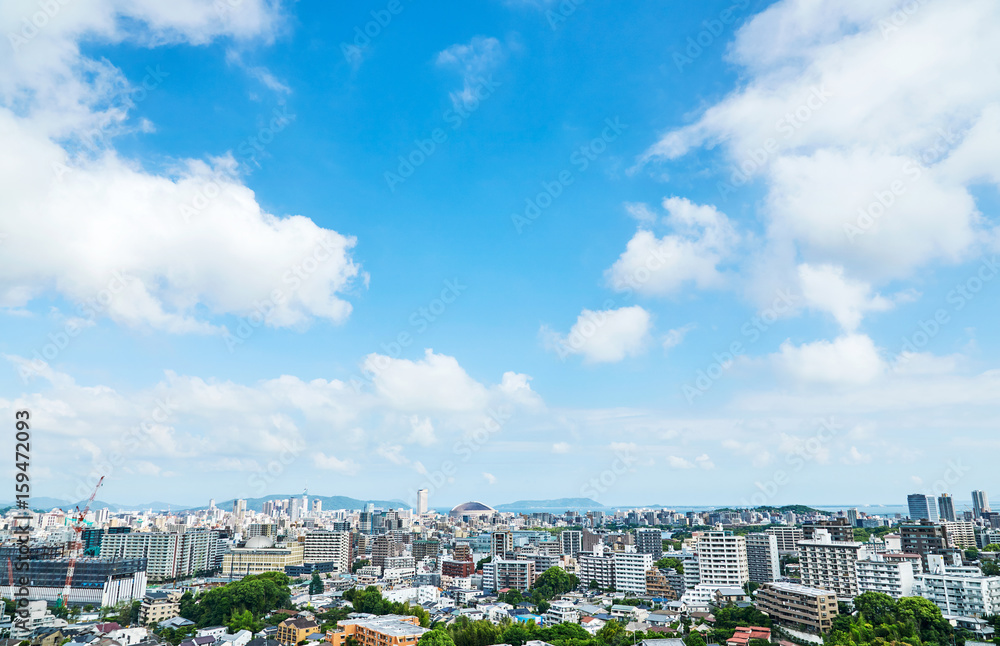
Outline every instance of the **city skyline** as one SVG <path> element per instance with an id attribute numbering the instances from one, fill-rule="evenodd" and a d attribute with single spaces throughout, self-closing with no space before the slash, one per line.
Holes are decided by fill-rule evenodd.
<path id="1" fill-rule="evenodd" d="M 129 502 L 245 498 L 301 489 L 408 502 L 424 487 L 433 502 L 588 497 L 602 504 L 740 505 L 905 503 L 906 494 L 1000 490 L 996 468 L 1000 341 L 995 315 L 999 243 L 996 150 L 1000 138 L 999 6 L 980 0 L 928 0 L 904 11 L 896 0 L 583 3 L 530 0 L 350 5 L 252 0 L 84 5 L 11 0 L 0 11 L 0 132 L 7 144 L 0 157 L 0 419 L 30 411 L 32 495 L 84 500 L 103 474 L 102 498 Z"/>

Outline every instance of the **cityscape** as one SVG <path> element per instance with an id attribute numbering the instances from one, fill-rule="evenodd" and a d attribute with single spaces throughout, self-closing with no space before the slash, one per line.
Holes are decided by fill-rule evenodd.
<path id="1" fill-rule="evenodd" d="M 0 472 L 0 646 L 1000 646 L 1000 0 L 0 0 L 0 422 L 12 460 Z"/>
<path id="2" fill-rule="evenodd" d="M 614 641 L 613 633 L 656 645 L 723 643 L 744 646 L 755 640 L 808 644 L 850 635 L 856 612 L 903 612 L 906 603 L 919 599 L 955 643 L 993 641 L 1000 612 L 1000 512 L 992 511 L 986 491 L 972 490 L 972 509 L 957 509 L 951 495 L 908 494 L 906 514 L 871 515 L 854 507 L 829 513 L 801 505 L 680 512 L 664 508 L 504 512 L 476 500 L 460 504 L 445 513 L 431 509 L 428 489 L 417 490 L 415 507 L 386 508 L 371 501 L 356 509 L 324 509 L 325 496 L 272 496 L 178 511 L 90 509 L 94 496 L 78 512 L 7 510 L 0 553 L 8 565 L 4 596 L 11 612 L 2 628 L 14 642 L 142 644 L 166 641 L 183 646 L 314 643 L 421 644 L 437 640 L 460 642 L 482 632 L 516 646 L 561 639 Z"/>

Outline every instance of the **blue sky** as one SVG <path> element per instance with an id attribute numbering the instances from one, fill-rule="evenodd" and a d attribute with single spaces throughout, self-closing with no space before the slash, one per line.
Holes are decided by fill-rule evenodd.
<path id="1" fill-rule="evenodd" d="M 408 500 L 417 487 L 430 486 L 433 504 L 585 496 L 606 504 L 897 503 L 908 493 L 991 489 L 996 425 L 996 162 L 991 151 L 1000 130 L 990 26 L 1000 18 L 989 2 L 890 2 L 594 2 L 362 3 L 349 7 L 239 0 L 132 3 L 103 0 L 89 13 L 68 5 L 39 21 L 35 2 L 10 2 L 0 12 L 8 42 L 0 50 L 0 129 L 11 143 L 0 162 L 0 354 L 0 413 L 28 408 L 36 419 L 32 470 L 37 495 L 79 497 L 98 473 L 108 474 L 102 498 L 131 504 L 158 498 L 179 504 L 298 491 Z"/>

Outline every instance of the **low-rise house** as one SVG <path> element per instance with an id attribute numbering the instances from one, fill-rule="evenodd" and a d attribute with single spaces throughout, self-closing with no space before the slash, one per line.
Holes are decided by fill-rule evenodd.
<path id="1" fill-rule="evenodd" d="M 314 619 L 304 615 L 300 615 L 285 620 L 278 624 L 275 639 L 281 644 L 288 646 L 294 646 L 307 638 L 311 635 L 321 632 L 319 626 Z"/>
<path id="2" fill-rule="evenodd" d="M 733 636 L 726 641 L 726 646 L 748 646 L 751 640 L 764 640 L 769 642 L 771 638 L 771 630 L 767 627 L 737 627 L 734 632 Z"/>

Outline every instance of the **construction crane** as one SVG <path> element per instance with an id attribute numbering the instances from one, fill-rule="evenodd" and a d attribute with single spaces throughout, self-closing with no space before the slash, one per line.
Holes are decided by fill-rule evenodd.
<path id="1" fill-rule="evenodd" d="M 95 488 L 82 511 L 77 506 L 73 527 L 74 537 L 70 544 L 69 559 L 65 584 L 61 597 L 62 599 L 62 605 L 68 605 L 71 585 L 75 570 L 76 563 L 83 550 L 82 543 L 82 537 L 83 523 L 92 503 L 96 496 L 98 490 L 103 482 L 104 476 L 101 476 Z"/>

